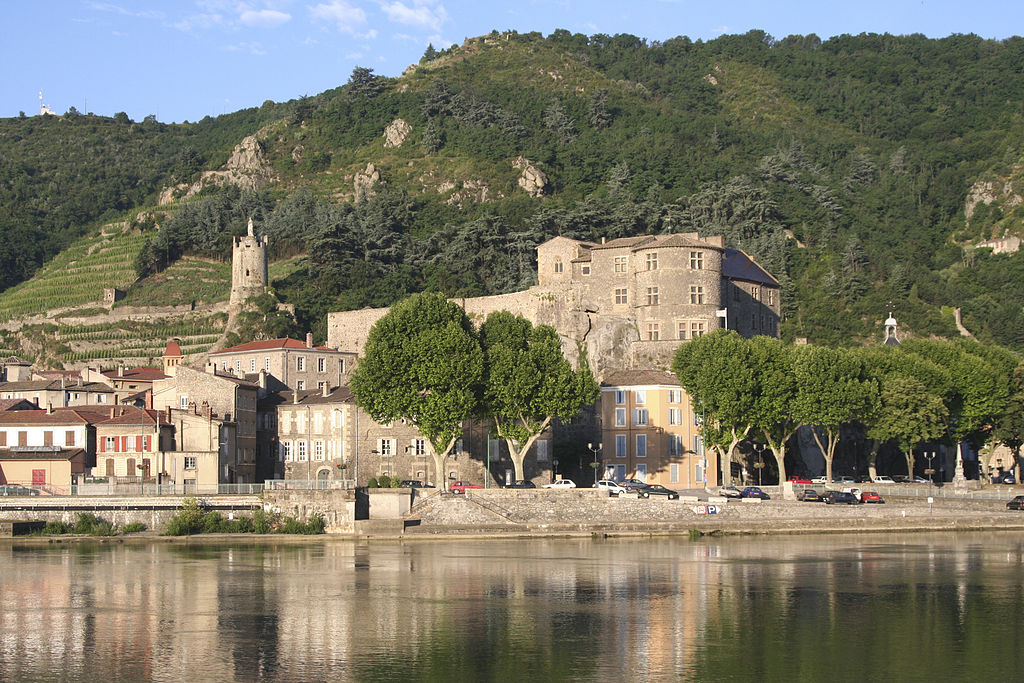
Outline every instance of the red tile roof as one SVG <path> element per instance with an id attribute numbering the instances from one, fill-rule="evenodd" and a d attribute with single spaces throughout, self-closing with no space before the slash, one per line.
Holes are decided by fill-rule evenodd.
<path id="1" fill-rule="evenodd" d="M 286 337 L 269 340 L 261 340 L 249 342 L 211 353 L 208 355 L 213 356 L 252 351 L 287 349 L 309 349 L 304 342 Z M 325 346 L 313 347 L 313 349 L 321 351 L 333 351 L 335 350 Z"/>
<path id="2" fill-rule="evenodd" d="M 641 386 L 660 385 L 679 386 L 679 380 L 673 373 L 657 370 L 619 370 L 609 373 L 601 383 L 601 387 L 628 386 Z"/>
<path id="3" fill-rule="evenodd" d="M 164 356 L 170 357 L 183 355 L 180 347 L 177 342 L 172 340 L 167 345 L 164 352 Z"/>
<path id="4" fill-rule="evenodd" d="M 167 378 L 161 369 L 157 368 L 143 367 L 123 369 L 122 374 L 118 374 L 118 369 L 103 370 L 102 373 L 105 377 L 115 380 L 153 381 Z"/>
<path id="5" fill-rule="evenodd" d="M 21 398 L 12 398 L 10 399 L 0 399 L 0 411 L 26 409 L 33 410 L 40 409 L 36 405 L 27 399 Z M 21 407 L 23 403 L 25 407 Z"/>
<path id="6" fill-rule="evenodd" d="M 0 412 L 0 425 L 73 425 L 91 424 L 97 421 L 93 413 L 76 409 L 59 409 L 50 413 L 43 410 L 6 411 Z"/>

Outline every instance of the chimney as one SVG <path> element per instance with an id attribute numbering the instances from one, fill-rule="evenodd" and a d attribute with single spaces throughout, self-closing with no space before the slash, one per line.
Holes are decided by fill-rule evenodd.
<path id="1" fill-rule="evenodd" d="M 123 377 L 124 375 L 124 366 L 119 364 L 118 366 L 117 373 L 118 377 Z"/>
<path id="2" fill-rule="evenodd" d="M 306 347 L 309 348 L 313 348 L 313 336 L 311 332 L 307 332 L 306 339 Z"/>
<path id="3" fill-rule="evenodd" d="M 602 245 L 606 243 L 606 238 L 603 236 L 602 235 L 601 242 Z"/>
<path id="4" fill-rule="evenodd" d="M 110 409 L 110 418 L 114 418 L 117 416 L 116 413 L 116 408 L 112 407 Z"/>
<path id="5" fill-rule="evenodd" d="M 146 409 L 153 409 L 153 395 L 152 388 L 144 392 L 144 405 Z"/>
<path id="6" fill-rule="evenodd" d="M 172 414 L 171 412 L 172 410 L 170 405 L 167 405 L 165 409 L 166 413 L 166 422 L 170 423 L 172 418 Z"/>
<path id="7" fill-rule="evenodd" d="M 267 374 L 265 369 L 260 369 L 258 376 L 258 382 L 260 389 L 265 390 L 267 387 Z"/>
<path id="8" fill-rule="evenodd" d="M 330 393 L 330 389 L 329 384 L 325 382 L 323 385 L 322 390 L 322 396 L 324 397 L 328 397 Z"/>
<path id="9" fill-rule="evenodd" d="M 47 414 L 51 414 L 53 413 L 53 409 L 52 402 L 51 402 L 47 404 Z"/>
<path id="10" fill-rule="evenodd" d="M 201 408 L 201 415 L 207 418 L 208 420 L 212 418 L 212 409 L 207 401 L 203 401 Z"/>
<path id="11" fill-rule="evenodd" d="M 293 404 L 298 404 L 298 394 L 297 390 L 293 389 Z"/>

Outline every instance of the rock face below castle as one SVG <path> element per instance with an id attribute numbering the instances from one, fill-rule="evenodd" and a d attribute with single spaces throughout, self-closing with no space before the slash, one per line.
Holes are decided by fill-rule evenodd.
<path id="1" fill-rule="evenodd" d="M 623 238 L 600 244 L 556 237 L 538 247 L 538 285 L 522 292 L 456 300 L 478 326 L 491 312 L 505 310 L 525 317 L 534 323 L 553 326 L 562 338 L 565 355 L 576 364 L 581 347 L 586 350 L 590 366 L 600 380 L 608 371 L 620 369 L 667 369 L 678 344 L 726 325 L 745 336 L 760 334 L 778 336 L 780 298 L 778 282 L 745 253 L 725 247 L 722 237 L 701 238 L 695 233 Z M 328 314 L 328 346 L 361 354 L 371 327 L 389 309 L 368 309 Z"/>

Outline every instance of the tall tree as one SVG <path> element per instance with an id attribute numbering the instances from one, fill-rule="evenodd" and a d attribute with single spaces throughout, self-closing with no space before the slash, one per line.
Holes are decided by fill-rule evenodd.
<path id="1" fill-rule="evenodd" d="M 794 435 L 800 424 L 793 416 L 792 409 L 797 393 L 797 384 L 794 371 L 794 349 L 773 338 L 758 335 L 750 341 L 757 370 L 758 386 L 752 420 L 771 449 L 777 464 L 780 483 L 786 480 L 785 458 L 787 441 Z"/>
<path id="2" fill-rule="evenodd" d="M 731 463 L 735 457 L 737 447 L 751 431 L 758 386 L 750 343 L 731 330 L 719 330 L 681 345 L 675 353 L 672 369 L 691 398 L 692 404 L 702 417 L 701 434 L 705 443 L 718 453 L 721 465 L 723 486 L 731 484 Z"/>
<path id="3" fill-rule="evenodd" d="M 446 459 L 462 432 L 462 423 L 478 410 L 480 388 L 483 377 L 483 354 L 471 324 L 462 308 L 436 293 L 415 294 L 397 304 L 371 328 L 362 358 L 351 379 L 351 388 L 357 403 L 377 422 L 387 423 L 406 418 L 431 444 L 437 485 L 443 487 Z"/>
<path id="4" fill-rule="evenodd" d="M 814 438 L 825 459 L 827 480 L 832 481 L 833 458 L 840 438 L 841 425 L 869 412 L 878 396 L 877 382 L 867 374 L 863 363 L 857 354 L 843 350 L 817 346 L 801 348 L 795 355 L 794 368 L 797 388 L 792 410 L 795 420 L 810 427 Z M 826 437 L 823 443 L 820 431 L 824 431 Z"/>
<path id="5" fill-rule="evenodd" d="M 578 414 L 582 407 L 597 400 L 599 388 L 587 365 L 585 355 L 581 356 L 580 368 L 574 371 L 562 351 L 561 342 L 554 328 L 544 325 L 534 327 L 530 321 L 506 311 L 500 311 L 489 314 L 480 331 L 480 339 L 484 354 L 484 376 L 483 409 L 493 421 L 497 435 L 506 441 L 514 467 L 516 480 L 524 479 L 524 459 L 530 448 L 554 418 L 569 419 Z"/>
<path id="6" fill-rule="evenodd" d="M 914 377 L 893 373 L 883 377 L 876 418 L 868 429 L 868 436 L 883 443 L 894 439 L 906 459 L 908 476 L 913 477 L 915 463 L 914 450 L 921 442 L 937 440 L 946 435 L 947 410 L 941 398 L 929 392 L 924 383 Z"/>

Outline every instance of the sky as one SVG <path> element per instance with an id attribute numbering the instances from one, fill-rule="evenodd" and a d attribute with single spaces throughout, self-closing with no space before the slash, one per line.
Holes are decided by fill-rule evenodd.
<path id="1" fill-rule="evenodd" d="M 38 114 L 41 100 L 58 114 L 71 108 L 106 116 L 124 111 L 135 121 L 152 114 L 165 123 L 191 121 L 262 104 L 265 100 L 285 101 L 344 85 L 355 66 L 371 67 L 378 75 L 395 76 L 419 60 L 429 43 L 440 49 L 495 30 L 538 31 L 546 36 L 559 28 L 586 35 L 628 33 L 656 42 L 679 36 L 707 40 L 760 28 L 776 38 L 813 32 L 822 38 L 866 32 L 900 34 L 919 33 L 935 38 L 966 32 L 997 40 L 1024 33 L 1024 3 L 1019 0 L 857 0 L 840 3 L 818 0 L 771 1 L 643 0 L 185 0 L 0 0 L 0 117 Z"/>

